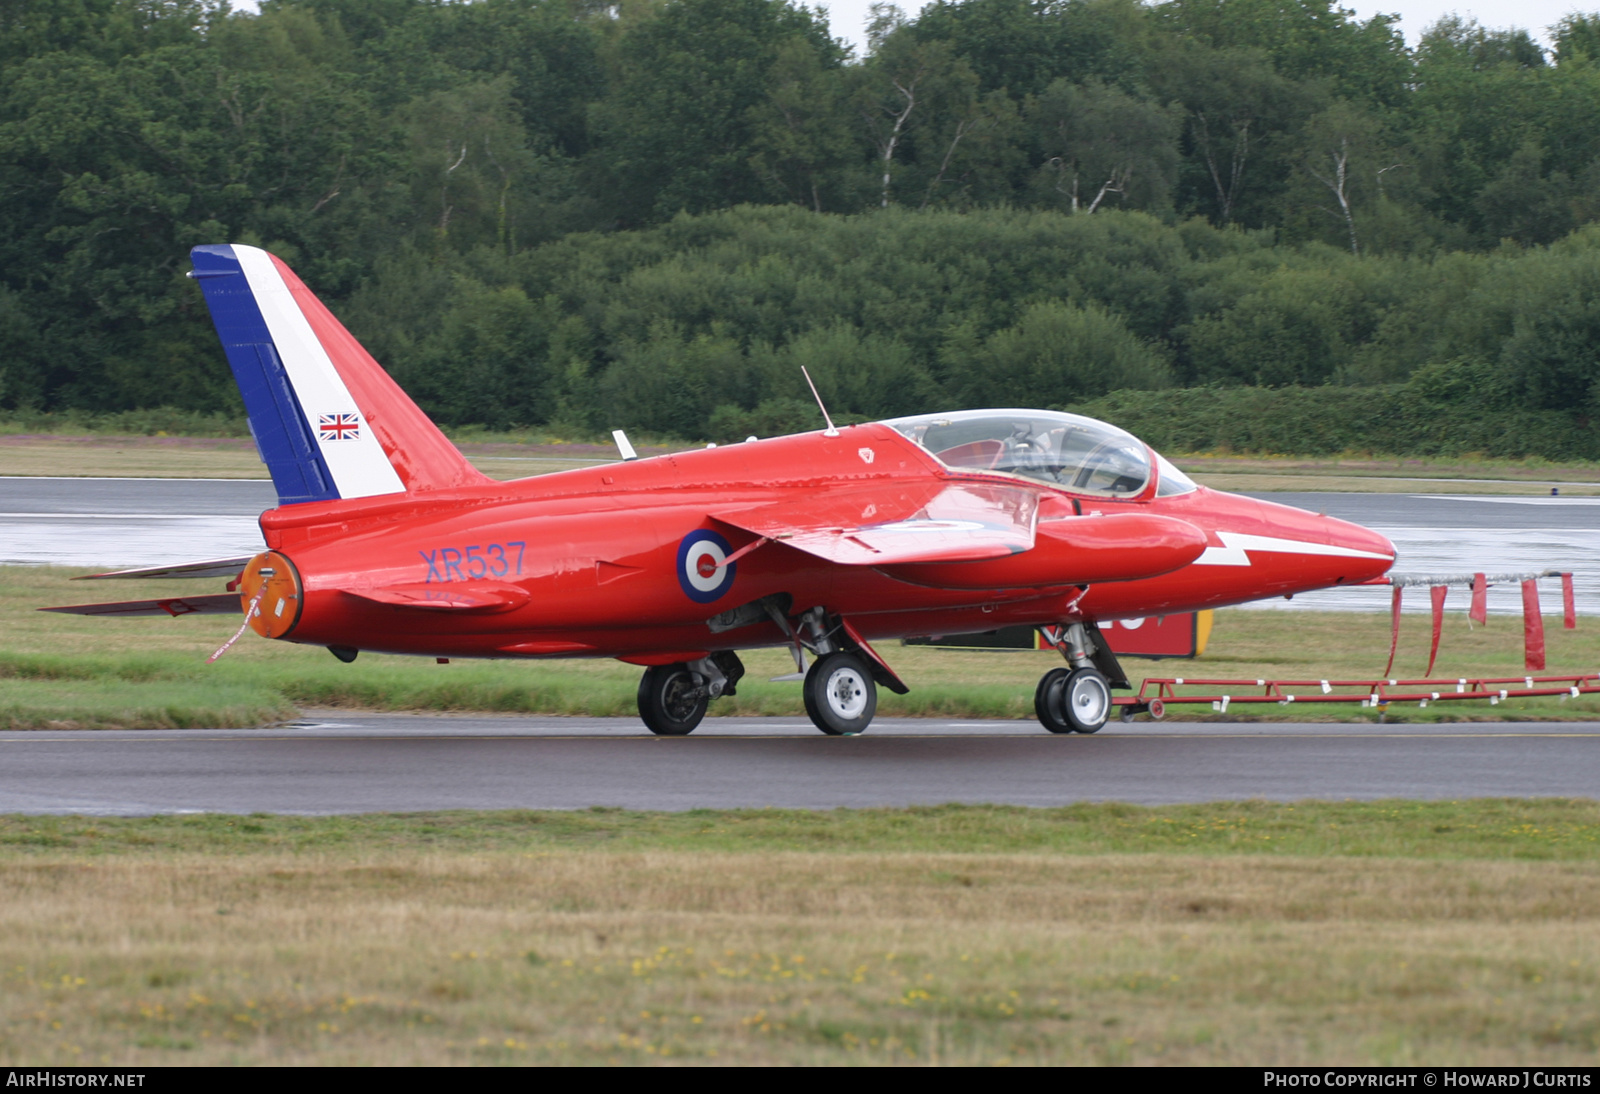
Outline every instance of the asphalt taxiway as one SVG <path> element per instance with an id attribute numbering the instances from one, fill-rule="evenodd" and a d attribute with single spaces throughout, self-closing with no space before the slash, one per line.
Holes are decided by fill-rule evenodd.
<path id="1" fill-rule="evenodd" d="M 272 729 L 224 731 L 0 732 L 0 812 L 111 815 L 193 812 L 316 814 L 464 809 L 620 807 L 657 810 L 756 807 L 821 809 L 962 802 L 1052 806 L 1090 799 L 1153 804 L 1259 798 L 1269 800 L 1504 797 L 1589 797 L 1600 787 L 1600 723 L 1461 723 L 1442 725 L 1114 723 L 1095 736 L 1050 736 L 1032 722 L 881 719 L 859 738 L 828 738 L 799 719 L 709 719 L 689 738 L 652 738 L 635 719 L 545 718 L 348 714 L 339 712 Z"/>

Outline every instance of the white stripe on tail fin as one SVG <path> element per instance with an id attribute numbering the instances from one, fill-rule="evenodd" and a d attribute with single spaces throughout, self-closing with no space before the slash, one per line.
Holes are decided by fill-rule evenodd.
<path id="1" fill-rule="evenodd" d="M 363 427 L 365 418 L 323 344 L 316 335 L 280 271 L 274 257 L 257 248 L 236 245 L 232 248 L 251 290 L 326 467 L 339 497 L 346 499 L 402 492 L 406 489 L 371 429 Z"/>

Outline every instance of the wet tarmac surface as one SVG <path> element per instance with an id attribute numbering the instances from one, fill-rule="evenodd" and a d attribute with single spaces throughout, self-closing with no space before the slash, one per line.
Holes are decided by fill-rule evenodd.
<path id="1" fill-rule="evenodd" d="M 1048 806 L 1095 799 L 1155 804 L 1261 798 L 1267 800 L 1591 796 L 1600 784 L 1600 723 L 1393 725 L 1116 723 L 1094 736 L 1051 736 L 1032 723 L 881 719 L 859 738 L 826 738 L 801 719 L 707 719 L 692 737 L 655 739 L 634 719 L 327 714 L 293 726 L 258 730 L 127 731 L 0 733 L 0 812 L 136 815 L 183 812 L 331 814 L 356 812 L 608 806 L 658 810 L 755 807 L 839 808 L 964 802 Z"/>
<path id="2" fill-rule="evenodd" d="M 257 522 L 260 513 L 276 504 L 276 494 L 269 480 L 104 479 L 0 477 L 0 564 L 47 564 L 76 567 L 132 567 L 255 554 L 264 546 Z"/>

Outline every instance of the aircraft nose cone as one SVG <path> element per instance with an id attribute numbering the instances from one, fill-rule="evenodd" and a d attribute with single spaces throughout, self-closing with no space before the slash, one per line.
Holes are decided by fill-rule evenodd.
<path id="1" fill-rule="evenodd" d="M 1334 518 L 1323 518 L 1326 522 L 1325 539 L 1328 544 L 1350 554 L 1345 556 L 1360 570 L 1360 576 L 1347 577 L 1346 582 L 1366 580 L 1383 575 L 1394 563 L 1397 553 L 1393 544 L 1386 536 L 1363 526 Z"/>
<path id="2" fill-rule="evenodd" d="M 1394 563 L 1396 552 L 1389 538 L 1364 526 L 1306 510 L 1258 499 L 1261 515 L 1273 529 L 1271 534 L 1323 544 L 1327 551 L 1307 553 L 1300 557 L 1299 571 L 1308 588 L 1320 585 L 1342 585 L 1357 584 L 1382 576 Z"/>

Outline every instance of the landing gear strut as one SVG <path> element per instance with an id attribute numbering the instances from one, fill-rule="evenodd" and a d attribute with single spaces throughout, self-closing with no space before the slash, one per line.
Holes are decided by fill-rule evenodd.
<path id="1" fill-rule="evenodd" d="M 735 685 L 744 672 L 742 663 L 733 651 L 723 651 L 693 662 L 681 662 L 647 668 L 641 680 L 637 695 L 638 708 L 641 718 L 653 733 L 664 736 L 683 736 L 693 732 L 705 715 L 710 701 L 723 695 L 735 695 Z"/>

